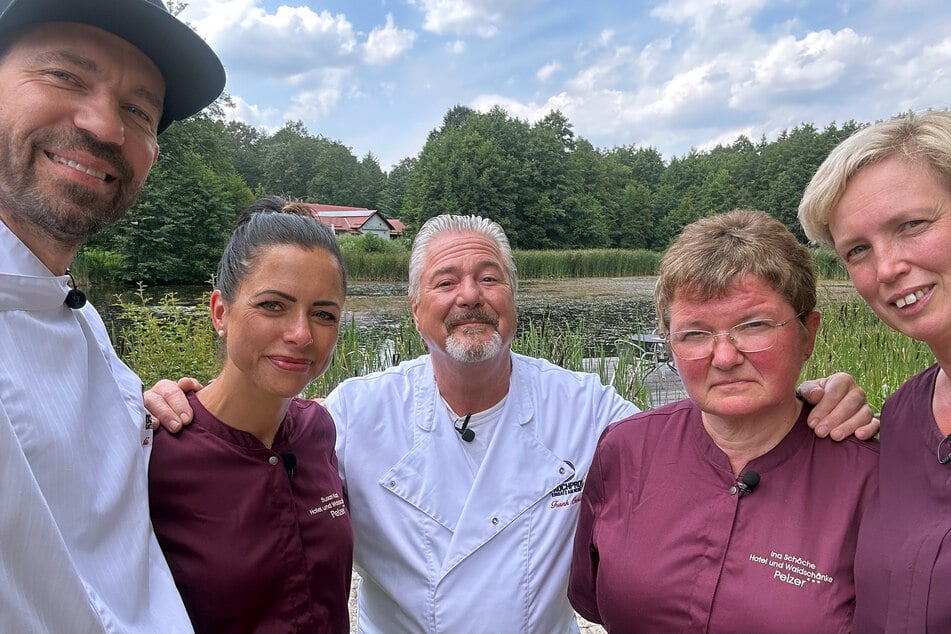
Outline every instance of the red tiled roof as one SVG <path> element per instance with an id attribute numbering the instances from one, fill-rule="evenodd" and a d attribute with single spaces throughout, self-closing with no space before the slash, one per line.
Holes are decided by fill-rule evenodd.
<path id="1" fill-rule="evenodd" d="M 309 203 L 303 203 L 303 206 L 309 209 L 314 217 L 324 224 L 330 227 L 337 233 L 361 234 L 360 228 L 371 218 L 380 212 L 366 208 Z M 392 226 L 392 221 L 387 220 L 380 214 L 382 218 Z M 399 232 L 402 233 L 402 224 Z"/>

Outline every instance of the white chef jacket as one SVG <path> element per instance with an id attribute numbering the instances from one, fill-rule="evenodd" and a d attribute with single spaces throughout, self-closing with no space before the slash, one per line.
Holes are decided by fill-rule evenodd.
<path id="1" fill-rule="evenodd" d="M 366 633 L 509 632 L 548 634 L 578 631 L 574 613 L 565 596 L 582 482 L 603 428 L 638 411 L 595 375 L 567 371 L 546 361 L 513 354 L 510 388 L 496 431 L 474 480 L 459 437 L 445 413 L 446 409 L 436 389 L 430 357 L 426 355 L 382 372 L 344 381 L 325 400 L 338 426 L 337 457 L 349 501 L 355 537 L 354 563 L 360 576 L 358 631 Z"/>
<path id="2" fill-rule="evenodd" d="M 173 633 L 193 631 L 151 527 L 147 497 L 146 467 L 151 431 L 146 430 L 141 381 L 115 355 L 100 317 L 91 305 L 74 311 L 63 304 L 68 289 L 65 276 L 55 277 L 4 224 L 0 225 L 0 502 L 0 633 Z"/>

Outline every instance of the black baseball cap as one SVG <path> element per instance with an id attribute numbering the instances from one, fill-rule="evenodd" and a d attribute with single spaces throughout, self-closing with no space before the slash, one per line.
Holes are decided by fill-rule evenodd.
<path id="1" fill-rule="evenodd" d="M 218 57 L 204 41 L 189 26 L 172 16 L 162 0 L 0 0 L 0 38 L 7 39 L 27 25 L 45 22 L 73 22 L 87 24 L 110 32 L 134 45 L 150 58 L 163 75 L 166 85 L 165 104 L 157 132 L 161 132 L 173 122 L 195 114 L 214 101 L 221 93 L 225 84 L 225 71 Z"/>

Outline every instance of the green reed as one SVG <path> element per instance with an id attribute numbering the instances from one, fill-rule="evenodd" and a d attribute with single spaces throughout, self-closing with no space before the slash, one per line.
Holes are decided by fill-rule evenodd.
<path id="1" fill-rule="evenodd" d="M 597 250 L 545 251 L 514 251 L 513 255 L 520 279 L 546 279 L 588 277 L 618 277 L 652 275 L 656 273 L 662 253 L 643 250 L 601 249 Z M 409 252 L 378 252 L 344 251 L 344 258 L 349 278 L 354 280 L 391 281 L 405 282 L 408 278 Z"/>
<path id="2" fill-rule="evenodd" d="M 864 301 L 856 298 L 844 301 L 827 299 L 820 302 L 819 309 L 823 314 L 813 354 L 803 369 L 802 377 L 812 378 L 826 376 L 835 372 L 844 371 L 852 374 L 858 384 L 866 390 L 869 402 L 875 412 L 880 411 L 884 400 L 907 379 L 934 363 L 934 356 L 926 346 L 895 331 L 880 321 Z"/>
<path id="3" fill-rule="evenodd" d="M 643 250 L 597 249 L 593 250 L 552 251 L 516 251 L 514 255 L 519 276 L 526 279 L 541 279 L 591 277 L 621 277 L 651 275 L 656 274 L 662 253 Z"/>

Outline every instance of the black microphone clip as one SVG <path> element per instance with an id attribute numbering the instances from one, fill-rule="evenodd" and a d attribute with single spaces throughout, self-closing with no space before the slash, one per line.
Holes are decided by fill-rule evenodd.
<path id="1" fill-rule="evenodd" d="M 67 294 L 64 301 L 66 306 L 72 309 L 80 309 L 86 304 L 87 299 L 84 293 L 76 288 L 76 283 L 68 267 L 65 273 L 68 276 L 70 289 Z"/>
<path id="2" fill-rule="evenodd" d="M 293 482 L 294 475 L 297 464 L 297 459 L 295 454 L 291 452 L 286 452 L 281 454 L 281 457 L 290 482 Z"/>
<path id="3" fill-rule="evenodd" d="M 760 482 L 760 477 L 758 473 L 751 470 L 747 470 L 741 474 L 729 490 L 729 495 L 736 495 L 742 497 L 753 492 Z"/>
<path id="4" fill-rule="evenodd" d="M 454 428 L 460 435 L 463 441 L 468 442 L 472 442 L 475 437 L 475 432 L 467 426 L 468 425 L 473 413 L 468 413 L 463 422 L 461 427 L 455 426 L 459 421 L 455 421 Z"/>

